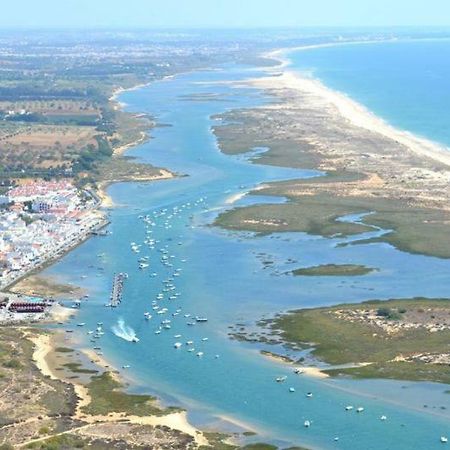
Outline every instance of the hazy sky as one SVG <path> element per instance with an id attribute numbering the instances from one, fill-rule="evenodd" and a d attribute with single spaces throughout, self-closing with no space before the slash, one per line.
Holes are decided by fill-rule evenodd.
<path id="1" fill-rule="evenodd" d="M 9 1 L 1 0 L 0 15 L 0 27 L 33 27 L 37 28 L 94 27 L 123 28 L 142 27 L 237 27 L 282 26 L 359 26 L 366 25 L 385 26 L 408 25 L 434 25 L 441 26 L 450 25 L 450 0 L 15 0 Z"/>

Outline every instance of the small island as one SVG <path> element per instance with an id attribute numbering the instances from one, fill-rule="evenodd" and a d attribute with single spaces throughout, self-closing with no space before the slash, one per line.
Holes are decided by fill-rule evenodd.
<path id="1" fill-rule="evenodd" d="M 450 337 L 450 299 L 437 299 L 413 298 L 384 301 L 375 300 L 359 304 L 347 304 L 323 308 L 304 309 L 290 312 L 263 323 L 273 331 L 278 331 L 283 341 L 301 348 L 312 348 L 312 356 L 322 363 L 328 364 L 331 366 L 321 371 L 331 376 L 345 375 L 360 378 L 376 378 L 427 381 L 450 383 L 450 355 L 448 344 Z"/>
<path id="2" fill-rule="evenodd" d="M 362 265 L 350 264 L 328 264 L 324 265 L 321 265 L 295 269 L 291 273 L 296 276 L 360 276 L 368 274 L 375 271 L 375 269 Z"/>

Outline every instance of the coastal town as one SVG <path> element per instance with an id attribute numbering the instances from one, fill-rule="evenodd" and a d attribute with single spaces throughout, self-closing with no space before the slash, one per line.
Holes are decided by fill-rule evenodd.
<path id="1" fill-rule="evenodd" d="M 0 217 L 0 289 L 4 289 L 22 277 L 49 261 L 59 256 L 88 237 L 106 224 L 106 217 L 97 209 L 99 202 L 96 196 L 89 191 L 77 189 L 69 180 L 46 181 L 27 181 L 11 187 L 5 194 L 0 197 L 1 208 Z"/>

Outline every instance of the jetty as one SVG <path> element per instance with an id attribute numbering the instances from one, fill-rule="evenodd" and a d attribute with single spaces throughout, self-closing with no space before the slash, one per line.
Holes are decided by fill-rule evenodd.
<path id="1" fill-rule="evenodd" d="M 106 305 L 110 307 L 118 307 L 122 300 L 124 280 L 129 276 L 125 273 L 120 273 L 114 275 L 113 281 L 110 298 L 110 302 Z"/>

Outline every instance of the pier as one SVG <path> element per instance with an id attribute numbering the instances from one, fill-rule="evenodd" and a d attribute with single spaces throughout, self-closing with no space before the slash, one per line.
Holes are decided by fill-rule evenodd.
<path id="1" fill-rule="evenodd" d="M 114 276 L 112 288 L 110 298 L 110 302 L 106 305 L 112 307 L 118 307 L 122 300 L 123 288 L 124 280 L 129 276 L 125 273 L 119 273 Z"/>

